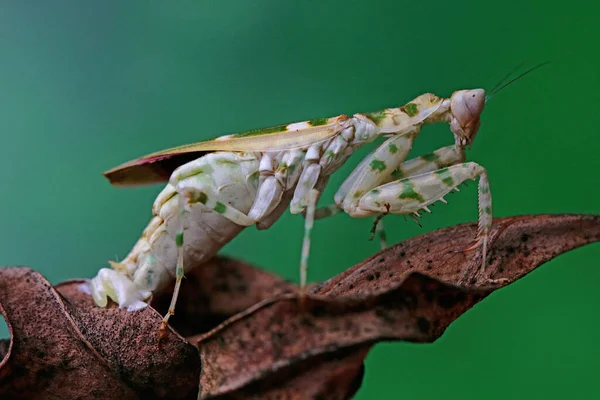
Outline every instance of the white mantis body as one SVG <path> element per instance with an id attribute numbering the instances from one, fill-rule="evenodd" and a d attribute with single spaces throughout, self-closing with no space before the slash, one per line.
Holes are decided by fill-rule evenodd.
<path id="1" fill-rule="evenodd" d="M 447 100 L 431 94 L 421 95 L 402 107 L 386 109 L 378 112 L 312 120 L 222 137 L 153 154 L 125 164 L 104 173 L 114 185 L 132 185 L 170 181 L 154 202 L 153 218 L 127 257 L 119 263 L 111 263 L 114 269 L 102 268 L 91 282 L 91 292 L 98 306 L 106 306 L 109 298 L 132 311 L 144 307 L 151 294 L 163 289 L 175 279 L 176 283 L 171 306 L 161 329 L 165 329 L 169 316 L 173 314 L 185 267 L 200 265 L 211 258 L 245 227 L 256 224 L 259 230 L 269 228 L 288 207 L 293 214 L 306 212 L 306 228 L 301 265 L 301 282 L 304 287 L 312 221 L 342 211 L 356 218 L 392 214 L 417 214 L 436 201 L 444 201 L 444 196 L 466 180 L 479 178 L 479 229 L 476 244 L 482 246 L 485 267 L 487 243 L 492 224 L 491 197 L 486 170 L 475 162 L 465 162 L 464 147 L 472 142 L 479 128 L 486 97 L 483 89 L 455 91 Z M 363 160 L 346 179 L 335 195 L 335 205 L 315 210 L 316 203 L 331 174 L 337 170 L 356 149 L 383 136 L 386 140 Z M 454 144 L 425 155 L 405 161 L 415 139 L 424 124 L 448 123 L 454 135 Z"/>

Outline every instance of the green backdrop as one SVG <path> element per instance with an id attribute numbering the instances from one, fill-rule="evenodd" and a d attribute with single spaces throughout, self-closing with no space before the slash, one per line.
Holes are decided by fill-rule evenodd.
<path id="1" fill-rule="evenodd" d="M 521 61 L 531 65 L 550 59 L 552 63 L 505 90 L 484 111 L 482 128 L 468 157 L 488 168 L 496 217 L 535 213 L 600 213 L 598 107 L 600 103 L 598 2 L 509 0 L 501 1 L 241 1 L 0 1 L 0 179 L 1 187 L 0 264 L 32 266 L 55 283 L 71 278 L 90 277 L 110 259 L 124 257 L 149 219 L 152 201 L 161 188 L 113 189 L 100 172 L 145 153 L 226 133 L 313 118 L 373 110 L 402 104 L 425 91 L 447 96 L 455 89 L 491 86 Z M 456 321 L 434 345 L 390 343 L 377 345 L 366 360 L 366 377 L 357 399 L 521 398 L 591 398 L 599 395 L 600 246 L 592 245 L 566 254 L 507 288 L 497 292 Z M 371 222 L 340 215 L 316 225 L 310 265 L 310 280 L 324 280 L 378 251 L 377 243 L 367 241 Z M 222 251 L 297 281 L 303 218 L 286 213 L 269 231 L 245 230 Z M 471 185 L 424 218 L 422 229 L 400 217 L 389 217 L 386 223 L 392 243 L 445 226 L 472 221 L 477 218 L 476 185 Z M 446 127 L 427 127 L 414 145 L 417 154 L 451 143 Z M 337 186 L 358 162 L 359 154 L 333 178 L 322 202 L 330 201 Z"/>

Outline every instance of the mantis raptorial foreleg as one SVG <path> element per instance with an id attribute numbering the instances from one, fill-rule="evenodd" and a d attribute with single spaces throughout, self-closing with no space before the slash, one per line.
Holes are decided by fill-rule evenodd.
<path id="1" fill-rule="evenodd" d="M 417 214 L 421 210 L 428 210 L 427 206 L 442 199 L 448 193 L 456 188 L 468 179 L 474 180 L 479 177 L 479 226 L 477 244 L 482 246 L 483 257 L 482 262 L 482 269 L 486 268 L 487 246 L 492 224 L 492 199 L 486 170 L 478 164 L 473 162 L 467 162 L 405 178 L 376 187 L 367 193 L 359 200 L 357 209 L 358 215 L 385 213 L 400 214 Z"/>
<path id="2" fill-rule="evenodd" d="M 393 136 L 385 141 L 361 162 L 344 182 L 335 195 L 334 200 L 344 211 L 352 216 L 358 217 L 355 211 L 358 201 L 366 192 L 374 187 L 385 183 L 394 170 L 403 163 L 411 148 L 414 140 L 420 130 L 420 126 L 411 126 L 405 133 Z"/>
<path id="3" fill-rule="evenodd" d="M 452 145 L 438 149 L 433 152 L 407 161 L 402 164 L 387 177 L 383 181 L 388 183 L 401 177 L 409 177 L 429 172 L 463 162 L 465 158 L 465 153 L 463 148 L 455 145 Z M 377 216 L 374 225 L 374 232 L 379 236 L 382 249 L 385 248 L 385 230 L 384 232 L 382 217 L 388 214 L 389 211 L 386 207 L 386 212 Z M 442 197 L 441 201 L 446 202 Z"/>
<path id="4" fill-rule="evenodd" d="M 465 159 L 465 154 L 464 149 L 455 145 L 451 145 L 436 150 L 431 153 L 408 160 L 403 163 L 390 173 L 384 176 L 379 180 L 383 183 L 372 185 L 369 190 L 373 189 L 381 184 L 388 183 L 403 177 L 407 177 L 429 172 L 463 162 Z M 317 208 L 315 212 L 315 220 L 326 218 L 338 214 L 344 210 L 336 204 L 329 205 Z M 362 166 L 362 169 L 369 164 L 364 160 L 355 170 Z M 349 179 L 353 176 L 357 176 L 358 172 L 353 172 Z M 363 175 L 363 179 L 369 179 L 369 177 Z M 343 183 L 347 185 L 347 181 Z"/>
<path id="5" fill-rule="evenodd" d="M 395 170 L 391 174 L 384 182 L 388 183 L 400 177 L 409 176 L 413 176 L 432 171 L 444 167 L 450 166 L 464 161 L 465 157 L 464 149 L 455 145 L 452 145 L 438 149 L 433 152 L 407 161 L 402 164 Z M 387 209 L 386 212 L 377 216 L 374 222 L 373 235 L 379 236 L 380 246 L 382 250 L 387 247 L 385 230 L 383 226 L 383 222 L 382 217 L 388 214 Z"/>
<path id="6" fill-rule="evenodd" d="M 483 255 L 482 268 L 484 268 L 487 255 L 487 245 L 491 224 L 491 195 L 485 169 L 475 163 L 462 163 L 465 158 L 464 150 L 455 144 L 437 150 L 429 154 L 411 159 L 401 164 L 391 172 L 385 170 L 383 176 L 377 176 L 378 169 L 373 168 L 373 161 L 378 160 L 378 149 L 369 156 L 370 163 L 362 162 L 360 166 L 364 169 L 368 164 L 367 171 L 360 172 L 354 171 L 336 194 L 336 201 L 345 212 L 354 217 L 388 214 L 417 214 L 421 210 L 429 211 L 428 205 L 438 200 L 445 203 L 444 195 L 454 189 L 467 179 L 476 179 L 479 175 L 479 230 L 476 246 L 482 245 Z M 401 153 L 397 153 L 395 161 L 402 161 L 405 156 Z M 366 193 L 358 198 L 353 193 Z M 389 157 L 386 162 L 390 162 L 393 157 Z M 376 224 L 381 222 L 376 219 Z"/>
<path id="7" fill-rule="evenodd" d="M 384 144 L 363 159 L 344 183 L 338 192 L 340 203 L 344 204 L 344 196 L 355 186 L 366 187 L 370 190 L 378 186 L 392 181 L 401 177 L 413 176 L 462 162 L 465 158 L 464 148 L 454 145 L 448 146 L 438 149 L 431 153 L 403 162 L 394 170 L 387 169 L 382 175 L 378 169 L 371 168 L 371 174 L 369 174 L 369 168 L 378 157 L 386 156 L 385 149 L 394 149 L 398 142 L 386 141 Z M 378 235 L 381 249 L 387 248 L 386 236 L 381 215 L 376 217 L 374 224 L 373 236 Z M 339 206 L 334 204 L 318 208 L 315 213 L 315 219 L 322 219 L 336 214 L 344 210 Z M 396 148 L 395 155 L 392 165 L 396 165 L 405 159 L 407 153 Z M 345 202 L 346 205 L 354 201 L 357 205 L 359 198 L 354 198 Z M 371 176 L 375 174 L 380 175 L 375 179 Z M 387 155 L 388 162 L 391 157 Z"/>
<path id="8" fill-rule="evenodd" d="M 378 189 L 382 186 L 395 180 L 425 174 L 461 163 L 465 160 L 465 153 L 462 147 L 455 145 L 451 145 L 436 150 L 431 153 L 405 161 L 392 171 L 386 171 L 383 175 L 372 179 L 378 170 L 371 168 L 366 170 L 381 153 L 376 150 L 361 162 L 349 177 L 338 193 L 348 195 L 348 191 L 353 187 L 367 188 L 372 191 Z M 374 223 L 373 236 L 378 235 L 382 250 L 387 246 L 385 233 L 381 216 L 394 212 L 385 208 L 385 201 L 381 210 Z M 344 210 L 338 205 L 329 205 L 316 210 L 315 219 L 325 218 L 336 214 Z M 354 215 L 359 215 L 363 212 L 373 210 L 362 210 L 360 206 L 361 198 L 356 199 L 353 195 L 352 198 L 339 200 L 342 205 L 350 205 L 359 212 Z M 477 246 L 482 239 L 485 253 L 487 250 L 487 241 L 484 237 L 489 230 L 484 222 L 480 227 L 480 238 L 476 244 Z M 393 163 L 401 162 L 405 156 L 402 152 L 397 152 L 396 158 Z M 401 213 L 403 214 L 417 212 L 419 208 Z M 445 202 L 443 195 L 435 200 Z M 428 210 L 426 203 L 421 209 Z M 491 212 L 491 196 L 489 202 Z M 389 147 L 389 142 L 383 144 Z M 485 184 L 488 188 L 489 194 L 489 185 Z M 482 209 L 480 205 L 480 216 Z M 346 190 L 345 194 L 342 189 Z"/>
<path id="9" fill-rule="evenodd" d="M 394 170 L 385 184 L 403 177 L 413 176 L 436 170 L 463 162 L 465 160 L 466 156 L 463 148 L 455 145 L 451 145 L 436 150 L 431 153 L 411 159 L 403 163 L 395 170 Z"/>
<path id="10" fill-rule="evenodd" d="M 367 191 L 376 186 L 392 180 L 392 172 L 400 166 L 410 151 L 413 142 L 420 130 L 420 125 L 409 126 L 405 131 L 388 139 L 363 159 L 341 186 L 335 197 L 336 205 L 330 205 L 316 210 L 315 219 L 325 218 L 336 214 L 350 205 L 355 207 L 358 200 Z M 387 247 L 383 225 L 379 223 L 382 218 L 378 217 L 375 223 L 382 250 Z"/>

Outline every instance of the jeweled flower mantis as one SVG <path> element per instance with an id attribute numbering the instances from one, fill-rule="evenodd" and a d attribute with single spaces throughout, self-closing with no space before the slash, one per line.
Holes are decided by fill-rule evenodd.
<path id="1" fill-rule="evenodd" d="M 170 307 L 161 327 L 164 331 L 174 310 L 185 267 L 200 265 L 212 257 L 247 226 L 256 225 L 258 229 L 268 229 L 288 207 L 292 214 L 305 213 L 305 234 L 301 258 L 301 284 L 304 288 L 313 221 L 342 211 L 356 218 L 397 214 L 414 215 L 436 201 L 445 201 L 444 196 L 467 180 L 479 179 L 479 230 L 473 248 L 481 248 L 483 269 L 485 266 L 492 220 L 492 199 L 486 169 L 475 162 L 465 162 L 465 147 L 471 144 L 480 128 L 480 120 L 487 98 L 484 89 L 456 90 L 449 99 L 426 93 L 400 107 L 373 112 L 316 119 L 224 136 L 151 154 L 111 169 L 104 174 L 114 186 L 129 186 L 169 181 L 154 203 L 152 219 L 127 257 L 120 262 L 111 262 L 113 269 L 102 268 L 91 282 L 91 293 L 98 306 L 106 306 L 109 298 L 130 310 L 142 309 L 153 292 L 163 289 L 175 279 L 175 288 Z M 384 142 L 363 159 L 343 183 L 334 197 L 335 204 L 317 209 L 316 204 L 331 175 L 359 148 L 382 137 Z M 455 143 L 407 161 L 413 142 L 425 124 L 448 123 Z M 543 64 L 542 63 L 496 89 L 495 93 Z"/>

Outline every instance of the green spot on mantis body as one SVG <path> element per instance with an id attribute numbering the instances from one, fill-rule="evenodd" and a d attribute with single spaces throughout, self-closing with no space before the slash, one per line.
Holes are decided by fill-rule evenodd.
<path id="1" fill-rule="evenodd" d="M 424 161 L 431 162 L 433 162 L 439 159 L 439 157 L 437 154 L 433 153 L 429 153 L 422 156 L 421 157 Z"/>
<path id="2" fill-rule="evenodd" d="M 176 234 L 176 245 L 177 247 L 181 247 L 183 246 L 183 242 L 184 236 L 183 232 L 180 232 Z"/>
<path id="3" fill-rule="evenodd" d="M 227 159 L 218 159 L 214 161 L 218 164 L 226 164 L 233 165 L 237 165 L 239 164 L 235 161 Z"/>
<path id="4" fill-rule="evenodd" d="M 391 174 L 392 178 L 395 180 L 397 180 L 404 177 L 404 174 L 401 168 L 396 168 Z"/>
<path id="5" fill-rule="evenodd" d="M 489 193 L 489 186 L 485 185 L 482 185 L 480 189 L 480 191 L 482 194 L 486 194 Z"/>
<path id="6" fill-rule="evenodd" d="M 374 159 L 370 164 L 371 169 L 375 171 L 375 170 L 379 171 L 383 171 L 386 169 L 386 165 L 385 162 L 380 160 Z"/>
<path id="7" fill-rule="evenodd" d="M 308 123 L 312 126 L 319 126 L 327 124 L 329 118 L 318 118 L 308 121 Z"/>
<path id="8" fill-rule="evenodd" d="M 148 286 L 151 286 L 153 278 L 153 272 L 152 270 L 148 270 L 146 273 L 146 282 Z"/>
<path id="9" fill-rule="evenodd" d="M 401 183 L 403 183 L 403 188 L 402 192 L 399 196 L 399 199 L 410 199 L 415 200 L 422 203 L 424 202 L 424 197 L 423 199 L 422 195 L 415 191 L 414 186 L 414 184 L 409 180 L 405 180 L 407 181 Z"/>
<path id="10" fill-rule="evenodd" d="M 283 174 L 287 173 L 288 169 L 289 171 L 289 167 L 286 162 L 282 162 L 278 167 L 278 171 Z"/>
<path id="11" fill-rule="evenodd" d="M 220 202 L 216 202 L 216 204 L 213 209 L 216 212 L 222 214 L 227 210 L 227 206 L 224 204 Z"/>
<path id="12" fill-rule="evenodd" d="M 332 215 L 333 215 L 333 210 L 330 208 L 324 208 L 321 215 L 324 217 L 328 217 Z"/>
<path id="13" fill-rule="evenodd" d="M 325 154 L 325 158 L 326 157 L 328 161 L 332 161 L 335 155 L 335 154 L 332 150 L 328 150 Z"/>
<path id="14" fill-rule="evenodd" d="M 386 118 L 386 114 L 385 110 L 380 110 L 382 111 L 378 111 L 364 114 L 367 118 L 377 125 Z"/>
<path id="15" fill-rule="evenodd" d="M 287 129 L 287 125 L 289 124 L 280 124 L 282 125 L 277 125 L 272 127 L 266 128 L 247 131 L 239 133 L 233 135 L 233 137 L 240 137 L 257 136 L 265 134 L 280 132 L 286 131 Z"/>
<path id="16" fill-rule="evenodd" d="M 203 204 L 206 204 L 208 199 L 207 195 L 203 192 L 200 192 L 198 196 L 198 201 Z"/>
<path id="17" fill-rule="evenodd" d="M 492 212 L 491 207 L 485 207 L 484 211 L 485 211 L 486 214 L 491 215 Z"/>
<path id="18" fill-rule="evenodd" d="M 454 184 L 454 180 L 448 171 L 448 168 L 444 168 L 433 172 L 440 178 L 442 182 L 448 186 L 453 186 Z"/>
<path id="19" fill-rule="evenodd" d="M 398 151 L 398 147 L 393 143 L 389 143 L 388 146 L 390 153 L 394 154 L 395 153 Z"/>
<path id="20" fill-rule="evenodd" d="M 410 117 L 413 117 L 418 114 L 418 106 L 414 103 L 407 103 L 403 108 L 404 112 Z"/>

